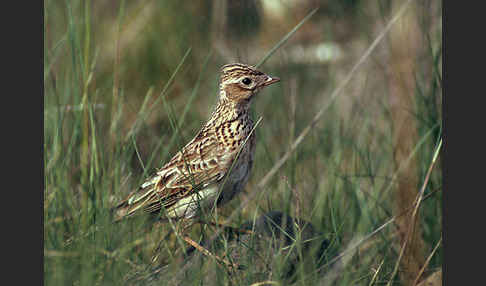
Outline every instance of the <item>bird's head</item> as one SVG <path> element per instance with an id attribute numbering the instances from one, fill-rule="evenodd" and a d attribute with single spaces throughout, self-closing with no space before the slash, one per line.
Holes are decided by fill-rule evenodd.
<path id="1" fill-rule="evenodd" d="M 280 81 L 279 78 L 270 76 L 254 68 L 254 67 L 238 63 L 224 65 L 221 69 L 220 92 L 220 100 L 228 100 L 237 103 L 250 103 L 251 99 L 264 87 Z"/>

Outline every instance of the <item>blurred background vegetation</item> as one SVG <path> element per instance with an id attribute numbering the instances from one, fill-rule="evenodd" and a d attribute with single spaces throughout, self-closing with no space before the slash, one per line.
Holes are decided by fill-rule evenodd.
<path id="1" fill-rule="evenodd" d="M 304 285 L 413 285 L 419 283 L 440 283 L 442 264 L 442 172 L 440 156 L 433 162 L 442 135 L 442 1 L 321 0 L 109 1 L 74 1 L 44 0 L 44 281 L 45 285 L 198 284 L 288 285 L 292 283 Z M 216 220 L 237 228 L 269 211 L 279 211 L 310 223 L 320 239 L 327 238 L 326 261 L 303 263 L 306 250 L 298 246 L 298 237 L 290 244 L 302 259 L 292 260 L 283 247 L 268 247 L 231 256 L 231 241 L 237 249 L 259 249 L 250 242 L 223 237 L 218 239 L 222 247 L 212 249 L 218 255 L 234 259 L 242 268 L 231 273 L 211 257 L 199 257 L 198 263 L 189 264 L 183 254 L 184 245 L 175 238 L 163 239 L 173 229 L 168 225 L 154 225 L 141 218 L 113 225 L 109 209 L 192 138 L 207 118 L 217 100 L 219 67 L 232 61 L 257 65 L 275 46 L 279 48 L 258 68 L 281 79 L 281 83 L 264 90 L 254 102 L 254 117 L 263 119 L 256 130 L 258 138 L 256 162 L 246 190 L 218 212 Z M 312 128 L 280 169 L 261 188 L 257 186 L 308 125 Z M 210 237 L 214 229 L 202 226 L 191 233 L 195 241 Z M 308 15 L 308 19 L 284 43 L 277 44 Z M 421 189 L 423 195 L 416 214 L 412 212 Z M 369 55 L 366 51 L 379 36 L 383 37 Z M 313 117 L 324 107 L 324 113 L 312 124 Z M 237 209 L 246 198 L 251 200 L 243 209 Z M 293 266 L 291 273 L 283 268 L 289 261 Z M 236 208 L 239 213 L 227 220 Z M 383 226 L 374 236 L 366 236 Z M 352 68 L 364 58 L 358 69 Z M 393 26 L 386 27 L 397 16 Z M 338 94 L 333 93 L 345 83 Z"/>

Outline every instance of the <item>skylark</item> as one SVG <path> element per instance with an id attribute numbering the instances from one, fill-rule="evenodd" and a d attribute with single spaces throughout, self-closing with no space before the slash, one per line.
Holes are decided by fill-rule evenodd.
<path id="1" fill-rule="evenodd" d="M 142 211 L 153 213 L 164 211 L 165 215 L 173 219 L 183 218 L 187 219 L 197 217 L 202 210 L 207 210 L 214 206 L 220 206 L 229 201 L 244 188 L 248 180 L 253 165 L 256 140 L 254 130 L 254 123 L 250 116 L 251 102 L 262 88 L 280 81 L 279 78 L 269 76 L 251 66 L 238 63 L 225 65 L 221 69 L 221 77 L 219 87 L 219 101 L 209 119 L 203 126 L 199 133 L 166 164 L 147 180 L 116 207 L 115 215 L 117 220 Z"/>

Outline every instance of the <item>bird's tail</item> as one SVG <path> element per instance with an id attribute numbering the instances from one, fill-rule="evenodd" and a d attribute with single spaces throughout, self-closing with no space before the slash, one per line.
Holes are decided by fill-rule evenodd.
<path id="1" fill-rule="evenodd" d="M 129 211 L 130 207 L 128 203 L 128 199 L 126 199 L 122 201 L 117 205 L 111 209 L 112 216 L 114 217 L 114 221 L 117 222 L 129 216 L 130 216 Z"/>
<path id="2" fill-rule="evenodd" d="M 152 211 L 157 210 L 158 202 L 150 204 L 147 204 L 147 197 L 149 198 L 152 193 L 151 189 L 147 188 L 145 193 L 143 193 L 136 191 L 131 192 L 127 197 L 120 202 L 113 208 L 111 209 L 112 215 L 115 221 L 119 221 L 123 219 L 128 217 L 132 217 L 136 213 L 144 213 L 138 210 L 142 210 L 147 213 L 154 212 Z"/>

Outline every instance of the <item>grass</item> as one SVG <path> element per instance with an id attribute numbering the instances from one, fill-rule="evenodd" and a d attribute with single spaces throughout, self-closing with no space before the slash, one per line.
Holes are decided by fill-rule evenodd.
<path id="1" fill-rule="evenodd" d="M 194 250 L 190 256 L 183 253 L 190 247 L 179 237 L 171 234 L 178 223 L 155 224 L 143 216 L 113 224 L 110 208 L 176 152 L 196 133 L 216 102 L 218 68 L 230 60 L 220 53 L 209 36 L 215 25 L 205 16 L 217 14 L 209 3 L 192 4 L 173 1 L 150 2 L 52 1 L 44 1 L 44 181 L 44 284 L 49 285 L 203 284 L 216 285 L 408 285 L 442 269 L 442 180 L 440 152 L 442 127 L 442 87 L 441 56 L 440 3 L 391 1 L 387 6 L 378 1 L 344 1 L 302 11 L 286 5 L 286 17 L 266 16 L 255 38 L 262 52 L 252 64 L 259 63 L 262 70 L 283 79 L 280 84 L 264 90 L 254 104 L 255 119 L 263 117 L 255 130 L 258 140 L 255 166 L 246 190 L 226 206 L 206 216 L 205 220 L 232 226 L 225 229 L 212 225 L 196 225 L 189 233 L 193 240 L 204 243 L 215 254 L 242 267 L 232 272 L 212 258 Z M 310 38 L 335 39 L 343 49 L 346 58 L 326 63 L 301 63 L 288 58 L 292 47 L 304 44 Z M 403 55 L 396 47 L 396 34 L 403 35 L 411 18 L 417 20 L 415 53 Z M 271 224 L 270 231 L 258 225 L 269 211 L 282 212 L 302 221 L 289 225 Z M 394 73 L 405 66 L 410 57 L 414 69 L 401 75 L 406 93 L 401 93 Z M 253 47 L 242 42 L 237 53 L 244 63 Z M 411 98 L 397 109 L 394 97 L 401 94 Z M 409 129 L 402 129 L 401 118 L 407 119 Z M 402 146 L 403 138 L 410 138 L 410 144 Z M 324 238 L 329 246 L 321 253 Z M 398 40 L 404 46 L 415 42 Z M 245 229 L 252 233 L 234 234 Z"/>

